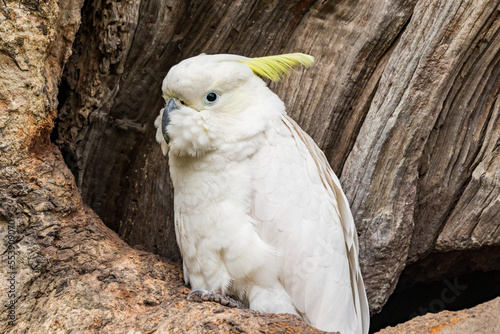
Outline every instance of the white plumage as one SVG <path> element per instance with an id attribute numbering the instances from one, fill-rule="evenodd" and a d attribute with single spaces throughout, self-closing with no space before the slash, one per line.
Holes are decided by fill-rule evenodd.
<path id="1" fill-rule="evenodd" d="M 186 60 L 173 67 L 164 80 L 162 89 L 167 105 L 156 120 L 157 138 L 165 155 L 169 151 L 170 174 L 173 181 L 176 237 L 183 257 L 185 281 L 194 289 L 203 289 L 235 296 L 256 311 L 296 314 L 318 329 L 345 333 L 367 333 L 369 320 L 368 304 L 358 262 L 358 242 L 353 218 L 338 179 L 331 169 L 324 155 L 310 137 L 286 114 L 284 104 L 255 73 L 268 76 L 261 68 L 284 59 L 275 56 L 252 59 L 233 55 L 201 55 Z M 282 73 L 295 64 L 283 67 L 273 70 Z M 291 59 L 296 55 L 285 55 Z"/>

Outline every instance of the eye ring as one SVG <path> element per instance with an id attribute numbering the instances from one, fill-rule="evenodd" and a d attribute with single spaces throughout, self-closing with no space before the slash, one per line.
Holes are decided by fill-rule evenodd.
<path id="1" fill-rule="evenodd" d="M 216 102 L 218 100 L 219 96 L 216 92 L 208 92 L 204 97 L 204 101 L 208 104 L 212 104 Z"/>

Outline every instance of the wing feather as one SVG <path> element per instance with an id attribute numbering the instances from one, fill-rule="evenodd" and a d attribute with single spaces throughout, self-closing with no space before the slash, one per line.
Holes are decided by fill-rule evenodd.
<path id="1" fill-rule="evenodd" d="M 253 159 L 254 195 L 251 215 L 255 218 L 257 231 L 266 242 L 276 248 L 280 257 L 279 268 L 280 280 L 292 299 L 297 310 L 304 318 L 314 326 L 324 330 L 336 330 L 345 333 L 367 333 L 369 318 L 368 304 L 358 261 L 358 244 L 356 230 L 349 206 L 338 179 L 331 169 L 323 153 L 309 136 L 289 116 L 283 115 L 281 120 L 277 120 L 266 134 L 267 144 Z"/>

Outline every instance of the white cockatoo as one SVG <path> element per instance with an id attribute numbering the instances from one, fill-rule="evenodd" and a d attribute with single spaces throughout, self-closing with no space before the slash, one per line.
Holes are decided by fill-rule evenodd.
<path id="1" fill-rule="evenodd" d="M 228 54 L 212 55 L 203 54 L 183 61 L 171 68 L 163 82 L 162 91 L 166 105 L 154 123 L 158 129 L 156 137 L 164 154 L 168 153 L 171 178 L 173 182 L 176 238 L 182 255 L 185 281 L 202 300 L 212 300 L 233 305 L 230 295 L 255 311 L 296 314 L 317 329 L 347 333 L 368 333 L 369 309 L 358 260 L 358 244 L 355 226 L 349 206 L 338 179 L 330 167 L 323 153 L 309 136 L 286 114 L 284 104 L 259 76 L 277 81 L 295 65 L 312 65 L 313 57 L 298 53 L 269 57 L 251 58 Z"/>

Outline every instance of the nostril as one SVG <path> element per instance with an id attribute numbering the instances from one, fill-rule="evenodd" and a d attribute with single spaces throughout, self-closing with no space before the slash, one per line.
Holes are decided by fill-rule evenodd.
<path id="1" fill-rule="evenodd" d="M 167 112 L 168 113 L 175 109 L 178 109 L 178 107 L 175 102 L 172 98 L 168 100 L 165 109 Z"/>

